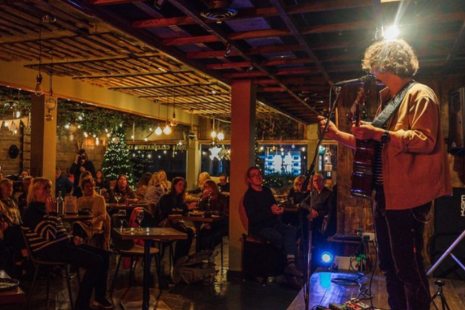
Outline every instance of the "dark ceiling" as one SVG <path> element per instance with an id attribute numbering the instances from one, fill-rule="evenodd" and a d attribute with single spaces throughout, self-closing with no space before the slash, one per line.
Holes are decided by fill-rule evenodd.
<path id="1" fill-rule="evenodd" d="M 41 70 L 49 72 L 52 50 L 54 59 L 53 71 L 57 74 L 165 104 L 175 102 L 176 107 L 208 117 L 230 119 L 230 85 L 235 81 L 245 79 L 257 84 L 257 99 L 266 106 L 259 105 L 258 114 L 267 113 L 270 107 L 306 124 L 315 122 L 316 116 L 328 107 L 329 94 L 334 82 L 364 75 L 360 67 L 360 61 L 367 46 L 382 33 L 378 30 L 396 21 L 404 38 L 416 49 L 421 67 L 419 74 L 440 75 L 462 73 L 465 68 L 465 50 L 464 41 L 465 13 L 463 0 L 418 1 L 325 0 L 315 1 L 293 0 L 235 0 L 231 1 L 169 0 L 142 1 L 124 0 L 24 0 L 0 1 L 0 59 L 8 61 L 27 61 L 27 67 L 37 70 L 40 44 L 42 52 Z M 200 15 L 209 8 L 213 16 L 237 9 L 237 15 L 222 21 L 209 20 Z M 56 17 L 56 23 L 40 22 L 46 14 Z M 39 44 L 39 28 L 42 39 Z"/>

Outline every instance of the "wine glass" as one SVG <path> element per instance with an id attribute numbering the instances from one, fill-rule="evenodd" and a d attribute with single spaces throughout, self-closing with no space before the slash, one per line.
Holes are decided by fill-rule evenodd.
<path id="1" fill-rule="evenodd" d="M 120 219 L 121 224 L 120 228 L 122 229 L 124 225 L 124 220 L 125 222 L 126 216 L 127 214 L 125 209 L 120 209 L 118 212 L 118 216 Z"/>
<path id="2" fill-rule="evenodd" d="M 138 210 L 136 214 L 136 218 L 139 226 L 139 230 L 142 230 L 141 226 L 142 222 L 142 221 L 144 218 L 144 211 L 142 210 Z"/>
<path id="3" fill-rule="evenodd" d="M 121 198 L 121 194 L 119 193 L 114 193 L 114 199 L 115 199 L 117 204 L 119 204 L 119 202 Z"/>

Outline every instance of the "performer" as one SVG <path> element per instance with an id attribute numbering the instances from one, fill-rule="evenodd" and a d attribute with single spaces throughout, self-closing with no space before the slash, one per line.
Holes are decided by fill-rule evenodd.
<path id="1" fill-rule="evenodd" d="M 331 122 L 326 136 L 352 148 L 356 148 L 356 139 L 365 140 L 372 139 L 382 144 L 377 159 L 380 163 L 375 170 L 374 222 L 379 251 L 380 267 L 385 275 L 388 294 L 388 303 L 392 310 L 429 310 L 431 298 L 422 255 L 424 226 L 433 200 L 441 196 L 452 194 L 450 175 L 440 123 L 440 110 L 438 98 L 430 88 L 412 80 L 419 67 L 417 58 L 412 48 L 403 40 L 374 42 L 366 51 L 362 63 L 363 70 L 368 70 L 387 87 L 380 92 L 381 103 L 378 109 L 377 117 L 392 100 L 401 99 L 400 105 L 389 119 L 385 128 L 378 128 L 366 122 L 361 122 L 360 126 L 352 126 L 351 133 L 342 132 Z M 325 126 L 327 119 L 319 117 L 321 130 Z"/>

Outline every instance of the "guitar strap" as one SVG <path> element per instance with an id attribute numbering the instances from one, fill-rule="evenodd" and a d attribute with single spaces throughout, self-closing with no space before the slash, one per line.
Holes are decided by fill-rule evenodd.
<path id="1" fill-rule="evenodd" d="M 371 124 L 372 126 L 380 128 L 383 128 L 392 115 L 396 112 L 408 91 L 416 82 L 412 80 L 412 81 L 406 84 L 397 95 L 388 102 L 386 107 L 383 110 L 375 119 Z"/>

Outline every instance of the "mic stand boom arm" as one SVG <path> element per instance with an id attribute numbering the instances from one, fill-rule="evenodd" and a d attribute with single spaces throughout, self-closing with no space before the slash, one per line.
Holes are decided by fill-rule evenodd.
<path id="1" fill-rule="evenodd" d="M 304 199 L 309 199 L 309 216 L 310 218 L 307 232 L 303 231 L 303 223 L 304 219 L 301 212 L 300 220 L 301 234 L 302 237 L 306 233 L 308 240 L 306 257 L 307 259 L 306 271 L 305 275 L 304 290 L 305 309 L 309 310 L 310 306 L 309 304 L 310 282 L 311 264 L 312 258 L 311 254 L 312 248 L 312 221 L 312 212 L 313 208 L 312 201 L 313 201 L 312 196 L 310 191 L 310 195 Z M 321 144 L 328 130 L 330 121 L 334 114 L 334 113 L 340 93 L 341 87 L 337 87 L 335 91 L 336 95 L 329 112 L 325 126 L 321 133 L 315 149 L 314 156 L 311 163 L 309 168 L 305 174 L 306 178 L 301 188 L 307 188 L 309 181 L 313 179 L 313 176 L 315 172 L 315 164 L 317 160 L 318 156 L 318 151 Z"/>

